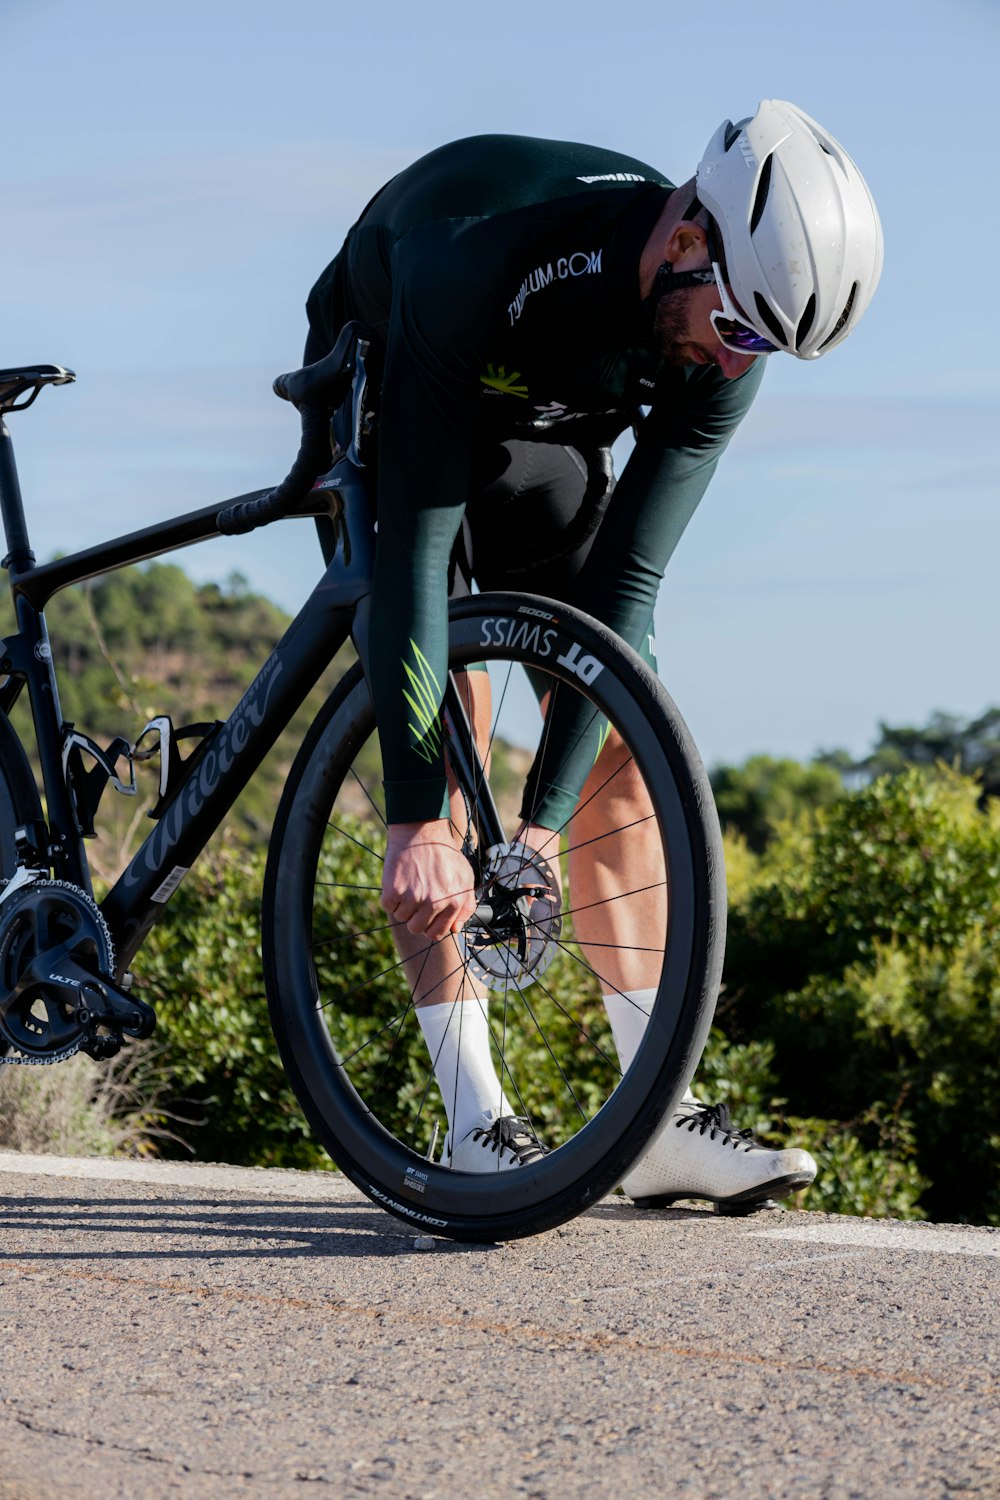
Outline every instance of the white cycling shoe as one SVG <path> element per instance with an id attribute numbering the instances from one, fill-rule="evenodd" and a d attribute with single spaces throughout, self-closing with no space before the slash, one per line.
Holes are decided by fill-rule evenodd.
<path id="1" fill-rule="evenodd" d="M 682 1102 L 646 1152 L 622 1181 L 621 1187 L 639 1208 L 662 1208 L 682 1199 L 706 1199 L 715 1203 L 721 1212 L 746 1213 L 808 1186 L 816 1177 L 817 1165 L 810 1153 L 800 1149 L 770 1150 L 753 1139 L 752 1129 L 739 1131 L 731 1124 L 727 1105 L 708 1106 L 691 1097 Z"/>
<path id="2" fill-rule="evenodd" d="M 442 1160 L 444 1164 L 456 1170 L 479 1173 L 507 1171 L 529 1165 L 547 1154 L 547 1148 L 540 1142 L 526 1119 L 514 1116 L 496 1116 L 494 1111 L 485 1111 L 475 1127 L 452 1147 L 448 1137 L 445 1141 Z"/>

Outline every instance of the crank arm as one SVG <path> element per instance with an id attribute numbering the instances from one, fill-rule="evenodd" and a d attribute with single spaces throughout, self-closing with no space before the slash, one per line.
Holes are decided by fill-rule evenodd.
<path id="1" fill-rule="evenodd" d="M 104 975 L 95 975 L 76 960 L 63 944 L 42 953 L 27 967 L 17 986 L 19 992 L 36 985 L 44 986 L 59 993 L 66 1005 L 73 1007 L 77 1023 L 88 1029 L 103 1026 L 113 1031 L 138 1038 L 148 1037 L 155 1027 L 156 1017 L 153 1009 L 135 998 Z"/>
<path id="2" fill-rule="evenodd" d="M 80 987 L 80 1005 L 77 1011 L 77 1018 L 85 1027 L 102 1026 L 138 1039 L 149 1037 L 156 1026 L 156 1015 L 153 1009 L 120 988 L 104 976 L 96 978 L 90 976 Z M 84 1010 L 89 1011 L 89 1019 L 84 1016 Z"/>

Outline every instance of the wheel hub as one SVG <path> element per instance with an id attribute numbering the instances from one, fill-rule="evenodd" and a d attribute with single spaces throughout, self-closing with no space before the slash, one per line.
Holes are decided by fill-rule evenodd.
<path id="1" fill-rule="evenodd" d="M 464 956 L 470 972 L 490 989 L 523 988 L 537 981 L 548 968 L 556 952 L 561 931 L 561 901 L 558 882 L 549 863 L 539 854 L 522 843 L 503 843 L 489 849 L 485 862 L 482 889 L 477 910 L 463 931 Z"/>

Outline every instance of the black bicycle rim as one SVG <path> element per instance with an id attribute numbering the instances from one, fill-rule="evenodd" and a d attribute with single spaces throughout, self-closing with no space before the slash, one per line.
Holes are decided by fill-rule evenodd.
<path id="1" fill-rule="evenodd" d="M 668 852 L 669 925 L 659 970 L 656 1002 L 644 1042 L 624 1080 L 618 1080 L 607 1036 L 595 1041 L 584 1024 L 577 1050 L 610 1057 L 612 1086 L 596 1093 L 597 1109 L 557 1140 L 558 1148 L 537 1165 L 498 1175 L 455 1173 L 425 1157 L 432 1109 L 427 1110 L 423 1134 L 399 1126 L 367 1088 L 355 1088 L 360 1053 L 373 1044 L 345 1034 L 345 1017 L 360 1004 L 350 982 L 331 995 L 329 955 L 318 954 L 320 942 L 344 954 L 381 941 L 386 973 L 378 986 L 391 985 L 392 949 L 384 950 L 386 922 L 372 889 L 335 898 L 360 903 L 364 921 L 354 930 L 325 927 L 317 940 L 317 911 L 329 911 L 331 895 L 322 891 L 324 851 L 331 841 L 330 812 L 339 789 L 353 777 L 374 809 L 368 821 L 377 829 L 377 796 L 351 768 L 374 727 L 367 692 L 359 671 L 345 679 L 314 726 L 292 771 L 275 828 L 265 893 L 265 966 L 275 1031 L 287 1070 L 310 1124 L 341 1168 L 365 1193 L 406 1221 L 458 1239 L 510 1238 L 553 1226 L 596 1201 L 620 1180 L 687 1083 L 703 1045 L 717 992 L 724 928 L 722 869 L 715 812 L 697 753 L 666 692 L 638 658 L 602 627 L 568 609 L 520 596 L 478 596 L 453 607 L 452 666 L 503 660 L 513 655 L 578 690 L 580 660 L 600 661 L 601 669 L 585 693 L 622 733 L 650 791 L 662 843 Z M 336 835 L 354 845 L 355 869 L 365 876 L 336 884 L 374 887 L 372 839 L 338 815 L 333 821 Z M 377 1016 L 381 1052 L 398 1051 L 403 1028 L 416 1025 L 403 997 Z M 519 1023 L 529 1034 L 536 1007 L 516 996 Z M 402 1092 L 432 1092 L 426 1058 L 423 1078 L 403 1084 Z M 578 966 L 570 941 L 559 959 Z M 542 997 L 548 988 L 543 977 L 529 988 Z M 371 986 L 383 960 L 371 956 Z"/>

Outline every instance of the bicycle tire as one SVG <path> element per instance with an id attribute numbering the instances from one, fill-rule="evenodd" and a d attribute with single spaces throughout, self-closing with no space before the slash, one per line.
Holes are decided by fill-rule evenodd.
<path id="1" fill-rule="evenodd" d="M 548 1002 L 554 999 L 586 1074 L 589 1115 L 567 1079 L 580 1122 L 566 1101 L 545 1101 L 537 1108 L 559 1133 L 552 1152 L 533 1165 L 504 1173 L 459 1173 L 427 1157 L 424 1109 L 435 1088 L 426 1052 L 421 1054 L 409 986 L 385 1002 L 393 1020 L 380 1026 L 377 1007 L 392 982 L 377 967 L 385 959 L 388 922 L 377 901 L 378 850 L 354 854 L 374 842 L 379 820 L 369 815 L 363 840 L 343 809 L 344 787 L 358 786 L 381 819 L 370 765 L 362 777 L 354 764 L 376 729 L 367 684 L 357 666 L 342 680 L 312 726 L 290 771 L 273 830 L 263 894 L 263 958 L 271 1022 L 284 1067 L 310 1127 L 339 1167 L 368 1197 L 414 1227 L 459 1240 L 488 1241 L 520 1237 L 553 1227 L 592 1205 L 618 1184 L 689 1083 L 708 1034 L 720 983 L 725 936 L 725 878 L 719 827 L 711 790 L 693 741 L 664 687 L 637 654 L 598 622 L 562 604 L 523 595 L 477 595 L 450 606 L 450 669 L 507 662 L 548 673 L 555 691 L 580 692 L 618 731 L 651 799 L 665 872 L 666 937 L 656 949 L 656 998 L 646 1034 L 624 1078 L 613 1067 L 598 1039 L 599 1017 L 584 1025 L 554 994 L 545 1000 L 547 1025 L 566 1028 Z M 526 993 L 549 992 L 544 980 L 531 977 L 510 997 L 504 980 L 503 1042 L 513 1051 L 536 1043 L 528 1018 L 542 1031 Z M 582 988 L 606 982 L 573 948 L 591 956 L 595 951 L 569 935 L 557 955 Z M 529 1091 L 550 1060 L 518 1065 Z M 519 1032 L 508 1032 L 508 1002 L 525 1006 Z M 373 978 L 351 988 L 351 963 L 374 968 Z M 342 847 L 350 849 L 363 880 L 352 866 L 341 872 Z M 598 664 L 587 684 L 578 675 L 583 660 Z M 500 1070 L 520 1089 L 501 1047 Z M 324 874 L 350 873 L 349 881 L 324 881 Z M 362 1025 L 372 1033 L 360 1043 L 352 1028 Z M 494 777 L 499 753 L 490 732 Z M 424 1090 L 414 1117 L 415 1090 Z M 389 1074 L 402 1067 L 402 1084 Z M 381 1069 L 378 1087 L 368 1077 Z"/>

